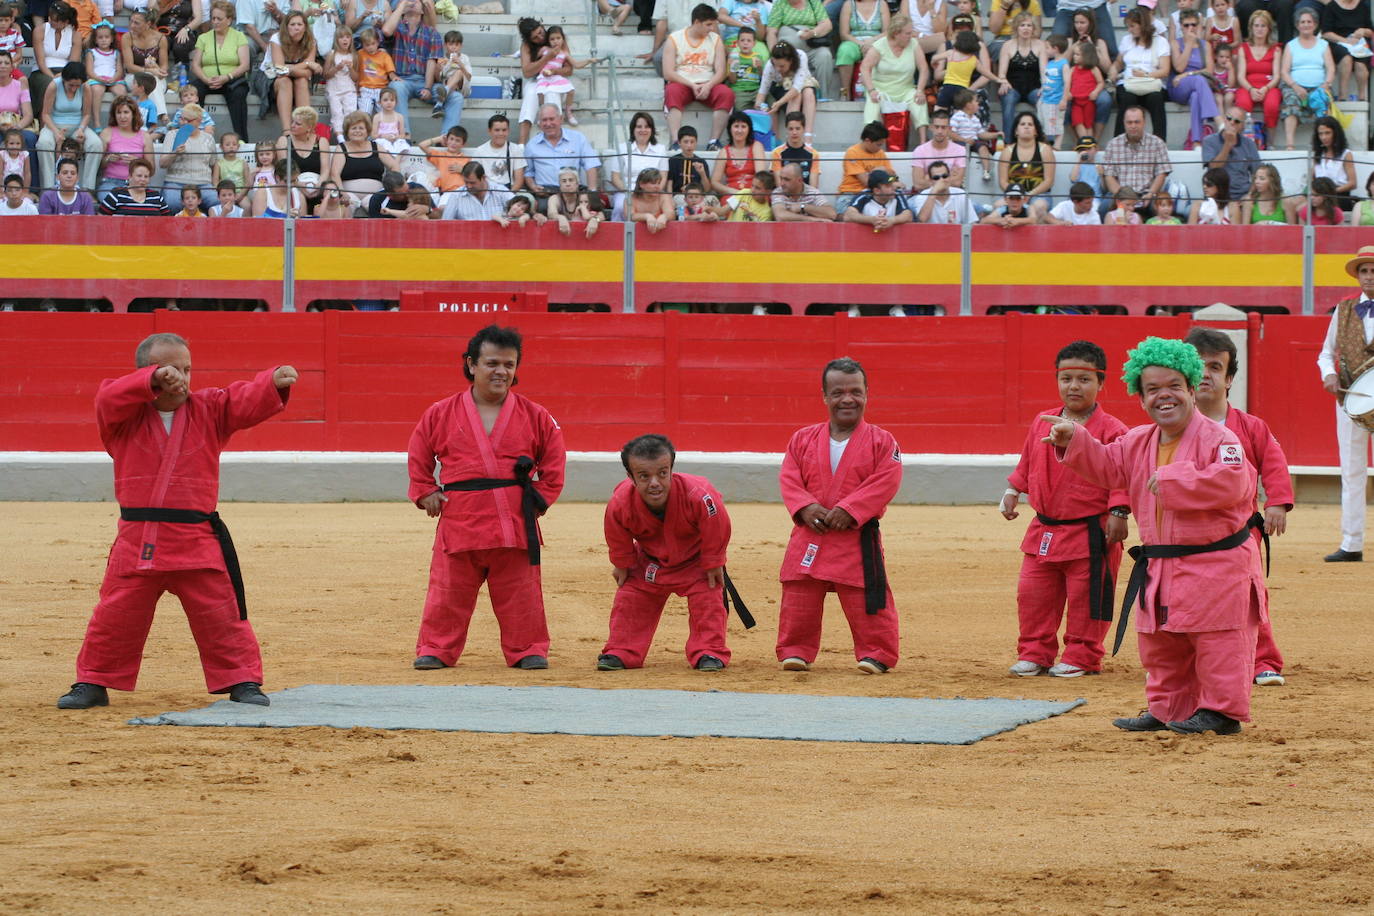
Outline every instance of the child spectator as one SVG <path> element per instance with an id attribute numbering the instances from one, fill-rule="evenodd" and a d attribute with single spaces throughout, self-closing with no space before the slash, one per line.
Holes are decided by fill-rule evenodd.
<path id="1" fill-rule="evenodd" d="M 492 219 L 504 227 L 513 223 L 520 227 L 524 227 L 532 220 L 539 224 L 544 221 L 537 212 L 532 212 L 532 203 L 529 196 L 523 193 L 514 195 L 507 203 L 503 214 Z"/>
<path id="2" fill-rule="evenodd" d="M 1048 225 L 1101 225 L 1102 219 L 1096 207 L 1095 192 L 1090 185 L 1082 181 L 1075 181 L 1070 187 L 1068 199 L 1059 203 L 1046 214 L 1045 221 Z"/>
<path id="3" fill-rule="evenodd" d="M 444 114 L 444 103 L 449 94 L 455 92 L 465 96 L 469 95 L 472 76 L 470 61 L 467 55 L 462 52 L 464 38 L 461 32 L 451 29 L 444 36 L 446 56 L 442 62 L 438 82 L 434 88 L 434 103 L 432 117 L 441 119 Z"/>
<path id="4" fill-rule="evenodd" d="M 1097 154 L 1097 142 L 1092 136 L 1080 137 L 1075 147 L 1077 155 L 1069 177 L 1071 183 L 1081 182 L 1087 184 L 1092 190 L 1093 198 L 1100 199 L 1103 195 L 1103 186 L 1101 176 L 1096 162 Z"/>
<path id="5" fill-rule="evenodd" d="M 221 157 L 215 160 L 212 165 L 211 182 L 218 190 L 226 180 L 236 188 L 236 199 L 242 197 L 246 192 L 247 185 L 246 176 L 246 165 L 239 156 L 240 139 L 233 131 L 224 133 L 219 142 Z"/>
<path id="6" fill-rule="evenodd" d="M 711 222 L 720 219 L 713 208 L 719 204 L 708 204 L 708 199 L 703 185 L 697 181 L 692 181 L 685 185 L 681 196 L 675 200 L 678 220 L 683 221 L 692 221 Z"/>
<path id="7" fill-rule="evenodd" d="M 394 61 L 388 52 L 381 49 L 379 36 L 375 29 L 365 28 L 359 35 L 360 48 L 356 53 L 353 77 L 358 89 L 358 109 L 370 115 L 377 111 L 381 91 L 387 87 L 396 74 Z"/>
<path id="8" fill-rule="evenodd" d="M 244 212 L 238 203 L 239 197 L 239 187 L 231 180 L 225 179 L 217 182 L 216 190 L 218 203 L 210 208 L 209 217 L 243 218 Z"/>
<path id="9" fill-rule="evenodd" d="M 65 0 L 67 6 L 71 8 L 75 15 L 76 25 L 76 39 L 83 48 L 89 46 L 93 28 L 102 18 L 98 4 L 93 0 Z"/>
<path id="10" fill-rule="evenodd" d="M 1232 49 L 1229 45 L 1218 45 L 1213 50 L 1214 69 L 1212 73 L 1214 96 L 1218 111 L 1224 113 L 1235 99 L 1237 82 Z"/>
<path id="11" fill-rule="evenodd" d="M 39 215 L 38 208 L 27 193 L 28 185 L 20 175 L 10 174 L 4 178 L 4 201 L 0 208 L 0 214 L 7 215 Z"/>
<path id="12" fill-rule="evenodd" d="M 818 79 L 809 71 L 808 56 L 784 40 L 774 45 L 761 74 L 759 87 L 753 107 L 759 110 L 766 110 L 773 118 L 795 111 L 801 112 L 807 119 L 803 137 L 807 142 L 811 140 L 816 111 Z"/>
<path id="13" fill-rule="evenodd" d="M 1130 186 L 1121 186 L 1115 194 L 1115 207 L 1106 216 L 1103 221 L 1103 225 L 1142 225 L 1142 220 L 1135 208 L 1141 196 Z"/>
<path id="14" fill-rule="evenodd" d="M 976 33 L 969 30 L 961 30 L 955 33 L 952 47 L 935 55 L 932 61 L 935 67 L 935 79 L 942 82 L 936 101 L 937 107 L 961 108 L 955 101 L 957 90 L 962 89 L 976 92 L 987 84 L 1011 85 L 994 73 L 987 59 L 986 51 Z"/>
<path id="15" fill-rule="evenodd" d="M 1044 128 L 1047 142 L 1054 148 L 1058 148 L 1067 95 L 1068 62 L 1065 58 L 1068 46 L 1067 39 L 1061 35 L 1052 35 L 1045 39 L 1046 59 L 1041 78 L 1041 94 L 1037 104 L 1037 115 Z"/>
<path id="16" fill-rule="evenodd" d="M 1212 43 L 1214 54 L 1224 48 L 1230 48 L 1238 44 L 1237 20 L 1232 14 L 1230 0 L 1211 0 L 1211 12 L 1207 18 L 1207 40 Z"/>
<path id="17" fill-rule="evenodd" d="M 450 128 L 443 136 L 422 141 L 419 146 L 437 173 L 436 183 L 439 191 L 446 194 L 465 186 L 465 181 L 462 173 L 463 167 L 471 160 L 463 152 L 468 137 L 466 129 L 459 125 Z"/>
<path id="18" fill-rule="evenodd" d="M 34 183 L 31 168 L 30 154 L 25 150 L 23 132 L 17 129 L 9 128 L 3 134 L 4 149 L 0 157 L 0 175 L 7 176 L 17 174 L 23 179 L 25 187 L 33 187 Z"/>
<path id="19" fill-rule="evenodd" d="M 1323 176 L 1314 178 L 1311 182 L 1309 194 L 1311 204 L 1304 203 L 1297 209 L 1297 220 L 1299 224 L 1309 224 L 1315 226 L 1338 226 L 1342 224 L 1344 213 L 1336 203 L 1338 198 L 1336 186 L 1332 179 Z"/>
<path id="20" fill-rule="evenodd" d="M 333 136 L 339 142 L 343 142 L 343 121 L 347 115 L 358 108 L 358 88 L 354 79 L 354 52 L 352 35 L 345 29 L 338 29 L 333 46 L 326 56 L 322 74 L 325 80 L 325 92 L 329 109 Z"/>
<path id="21" fill-rule="evenodd" d="M 1224 168 L 1210 168 L 1203 174 L 1203 191 L 1204 199 L 1193 204 L 1188 220 L 1188 225 L 1231 225 L 1237 220 L 1239 207 L 1230 200 L 1229 175 Z"/>
<path id="22" fill-rule="evenodd" d="M 116 45 L 113 25 L 103 20 L 92 31 L 92 46 L 86 50 L 86 61 L 89 77 L 87 84 L 92 102 L 92 111 L 98 114 L 101 110 L 104 94 L 108 91 L 117 96 L 125 95 L 127 89 L 123 81 L 124 72 L 121 54 Z"/>
<path id="23" fill-rule="evenodd" d="M 277 155 L 275 146 L 268 144 L 260 144 L 255 147 L 254 156 L 255 162 L 251 185 L 252 189 L 266 188 L 272 185 L 274 181 L 274 173 Z"/>
<path id="24" fill-rule="evenodd" d="M 715 211 L 718 218 L 733 221 L 746 221 L 769 222 L 774 220 L 771 205 L 771 196 L 776 187 L 776 180 L 772 171 L 759 171 L 754 176 L 750 187 L 738 190 L 731 194 Z"/>
<path id="25" fill-rule="evenodd" d="M 861 131 L 859 142 L 846 150 L 843 160 L 843 175 L 837 190 L 836 211 L 843 214 L 854 199 L 868 190 L 870 172 L 879 169 L 889 175 L 896 174 L 886 154 L 886 146 L 889 130 L 878 120 L 865 125 Z"/>
<path id="26" fill-rule="evenodd" d="M 523 146 L 510 142 L 510 121 L 506 115 L 498 112 L 490 117 L 487 123 L 488 141 L 471 151 L 470 158 L 483 163 L 485 176 L 492 187 L 507 189 L 518 188 L 524 185 L 525 155 Z"/>
<path id="27" fill-rule="evenodd" d="M 573 113 L 575 94 L 573 84 L 563 72 L 565 68 L 570 70 L 587 66 L 589 61 L 576 61 L 567 47 L 566 37 L 560 26 L 549 26 L 546 30 L 547 41 L 552 54 L 541 70 L 534 86 L 540 106 L 550 104 L 561 109 L 568 124 L 575 126 L 579 124 Z"/>
<path id="28" fill-rule="evenodd" d="M 784 144 L 776 148 L 772 154 L 773 170 L 777 175 L 785 164 L 795 164 L 801 169 L 804 182 L 814 187 L 819 185 L 821 169 L 821 163 L 816 150 L 805 142 L 805 116 L 801 111 L 787 113 L 785 118 L 786 136 Z"/>
<path id="29" fill-rule="evenodd" d="M 736 100 L 736 109 L 746 110 L 751 108 L 759 91 L 762 73 L 765 65 L 765 56 L 758 50 L 755 29 L 743 26 L 739 31 L 737 44 L 728 54 L 726 80 L 735 94 Z"/>
<path id="30" fill-rule="evenodd" d="M 710 168 L 702 158 L 696 155 L 698 136 L 696 129 L 688 124 L 679 129 L 676 145 L 680 151 L 668 159 L 669 186 L 674 194 L 682 193 L 686 185 L 694 181 L 700 183 L 704 188 L 711 186 Z"/>
<path id="31" fill-rule="evenodd" d="M 1146 225 L 1181 225 L 1182 221 L 1174 214 L 1174 200 L 1167 190 L 1161 190 L 1155 195 L 1154 208 L 1155 215 L 1146 221 Z"/>
<path id="32" fill-rule="evenodd" d="M 214 120 L 209 111 L 199 105 L 197 91 L 193 85 L 189 84 L 180 88 L 178 92 L 178 97 L 183 107 L 172 115 L 169 122 L 154 135 L 154 139 L 159 141 L 169 134 L 175 136 L 178 130 L 185 122 L 182 112 L 188 105 L 194 105 L 201 111 L 200 129 L 209 134 L 213 135 L 215 129 Z"/>
<path id="33" fill-rule="evenodd" d="M 394 154 L 404 154 L 410 147 L 409 136 L 404 117 L 397 111 L 398 95 L 396 90 L 389 87 L 380 91 L 379 96 L 380 109 L 373 122 L 372 138 L 379 148 Z"/>
<path id="34" fill-rule="evenodd" d="M 16 25 L 16 7 L 11 4 L 5 3 L 0 5 L 0 51 L 8 52 L 17 60 L 26 44 L 21 31 Z"/>
<path id="35" fill-rule="evenodd" d="M 1069 84 L 1069 94 L 1071 101 L 1070 123 L 1079 138 L 1094 135 L 1096 110 L 1095 100 L 1104 88 L 1098 65 L 1097 53 L 1093 44 L 1080 42 L 1074 45 L 1070 53 L 1072 68 Z"/>
<path id="36" fill-rule="evenodd" d="M 95 215 L 95 206 L 91 195 L 78 188 L 79 168 L 75 161 L 64 158 L 57 163 L 58 188 L 44 190 L 39 198 L 38 211 L 40 215 Z"/>
<path id="37" fill-rule="evenodd" d="M 180 192 L 182 209 L 174 216 L 178 217 L 195 218 L 206 216 L 201 210 L 202 196 L 199 187 L 193 186 L 186 186 L 181 188 Z"/>
<path id="38" fill-rule="evenodd" d="M 140 111 L 145 128 L 152 134 L 162 129 L 168 119 L 165 114 L 160 114 L 156 104 L 151 97 L 157 87 L 157 79 L 147 72 L 140 72 L 132 75 L 132 83 L 129 91 Z"/>
<path id="39" fill-rule="evenodd" d="M 982 172 L 984 181 L 991 180 L 992 145 L 999 136 L 999 131 L 979 119 L 979 99 L 971 89 L 958 89 L 953 97 L 955 107 L 951 114 L 950 126 L 953 138 L 967 147 L 971 166 L 976 163 L 982 152 Z"/>

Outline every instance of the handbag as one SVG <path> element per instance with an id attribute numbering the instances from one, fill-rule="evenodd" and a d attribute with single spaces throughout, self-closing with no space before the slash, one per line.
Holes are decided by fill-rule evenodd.
<path id="1" fill-rule="evenodd" d="M 885 148 L 890 152 L 902 152 L 907 150 L 907 138 L 910 122 L 910 112 L 904 107 L 901 111 L 881 112 L 882 123 L 889 130 Z"/>
<path id="2" fill-rule="evenodd" d="M 1143 96 L 1162 91 L 1163 83 L 1159 78 L 1151 77 L 1126 77 L 1121 86 L 1127 93 L 1137 96 Z"/>

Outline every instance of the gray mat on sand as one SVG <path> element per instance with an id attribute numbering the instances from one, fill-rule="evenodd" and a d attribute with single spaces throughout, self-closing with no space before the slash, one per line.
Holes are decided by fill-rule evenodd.
<path id="1" fill-rule="evenodd" d="M 551 687 L 307 685 L 271 693 L 272 706 L 266 708 L 221 700 L 205 708 L 129 720 L 132 725 L 279 727 L 323 726 L 511 733 L 696 737 L 701 736 L 855 742 L 965 744 L 1067 711 L 1086 702 L 1082 699 L 1058 702 L 1023 699 L 950 699 L 797 695 L 707 691 Z"/>

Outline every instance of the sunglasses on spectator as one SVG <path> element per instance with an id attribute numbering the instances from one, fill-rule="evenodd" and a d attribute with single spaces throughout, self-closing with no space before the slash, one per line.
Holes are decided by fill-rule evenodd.
<path id="1" fill-rule="evenodd" d="M 939 181 L 947 179 L 950 176 L 946 173 L 930 173 L 929 178 L 933 181 Z"/>

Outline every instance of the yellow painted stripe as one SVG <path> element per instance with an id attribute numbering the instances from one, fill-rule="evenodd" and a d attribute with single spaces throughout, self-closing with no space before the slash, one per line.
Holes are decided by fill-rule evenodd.
<path id="1" fill-rule="evenodd" d="M 25 275 L 47 279 L 79 280 L 87 279 L 140 280 L 282 281 L 283 250 L 279 247 L 212 246 L 92 245 L 5 245 L 0 250 L 8 263 L 22 264 Z"/>
<path id="2" fill-rule="evenodd" d="M 903 281 L 927 284 L 958 284 L 960 280 L 960 252 L 910 252 L 888 253 L 861 252 L 636 251 L 635 272 L 637 282 L 715 282 L 773 284 L 837 284 L 889 285 Z"/>
<path id="3" fill-rule="evenodd" d="M 456 249 L 350 248 L 309 246 L 297 248 L 296 278 L 301 281 L 411 280 L 473 282 L 523 281 L 531 282 L 586 282 L 621 283 L 623 271 L 623 256 L 620 250 Z"/>
<path id="4" fill-rule="evenodd" d="M 1319 254 L 1314 256 L 1314 286 L 1348 286 L 1353 287 L 1357 285 L 1345 269 L 1345 264 L 1353 257 L 1354 251 L 1349 254 L 1323 255 Z"/>
<path id="5" fill-rule="evenodd" d="M 1112 286 L 1121 285 L 1163 287 L 1254 287 L 1259 286 L 1298 287 L 1302 285 L 1302 256 L 1265 254 L 1159 254 L 1007 253 L 974 253 L 972 259 L 972 281 L 974 285 L 1004 285 L 1011 282 L 1021 285 L 1048 286 Z"/>

